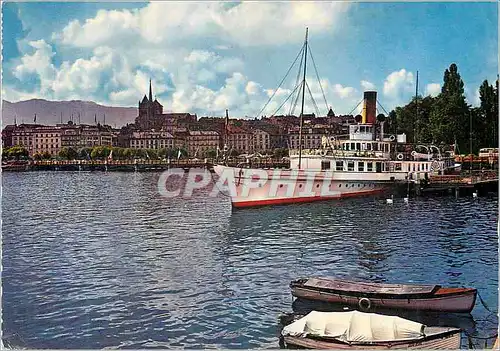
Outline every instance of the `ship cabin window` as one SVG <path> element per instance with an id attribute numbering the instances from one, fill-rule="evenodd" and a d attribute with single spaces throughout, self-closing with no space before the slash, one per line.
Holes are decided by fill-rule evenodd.
<path id="1" fill-rule="evenodd" d="M 347 170 L 350 171 L 354 171 L 354 161 L 348 161 Z"/>
<path id="2" fill-rule="evenodd" d="M 363 172 L 364 172 L 364 162 L 358 162 L 358 171 Z"/>
<path id="3" fill-rule="evenodd" d="M 373 151 L 378 151 L 378 143 L 373 143 Z"/>
<path id="4" fill-rule="evenodd" d="M 396 163 L 395 165 L 395 169 L 396 171 L 400 171 L 402 170 L 402 166 L 401 163 Z"/>
<path id="5" fill-rule="evenodd" d="M 351 143 L 350 145 L 350 149 L 353 150 L 355 150 L 355 143 Z"/>
<path id="6" fill-rule="evenodd" d="M 343 171 L 343 166 L 344 162 L 342 161 L 336 161 L 336 171 Z"/>
<path id="7" fill-rule="evenodd" d="M 357 151 L 361 150 L 361 143 L 356 143 L 356 150 L 359 150 Z"/>
<path id="8" fill-rule="evenodd" d="M 416 168 L 415 169 L 415 164 L 413 164 L 413 172 L 415 172 Z"/>
<path id="9" fill-rule="evenodd" d="M 367 150 L 371 151 L 371 143 L 367 143 L 367 144 L 366 147 L 367 145 Z"/>
<path id="10" fill-rule="evenodd" d="M 367 170 L 368 172 L 372 172 L 373 170 L 373 166 L 372 162 L 367 162 Z"/>
<path id="11" fill-rule="evenodd" d="M 331 167 L 330 161 L 321 161 L 321 170 L 329 170 Z"/>

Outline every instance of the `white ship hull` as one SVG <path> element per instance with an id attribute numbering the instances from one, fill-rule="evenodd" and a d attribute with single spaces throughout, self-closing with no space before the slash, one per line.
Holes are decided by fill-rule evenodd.
<path id="1" fill-rule="evenodd" d="M 385 190 L 388 183 L 371 180 L 362 180 L 336 179 L 332 173 L 326 172 L 319 172 L 272 169 L 265 170 L 259 169 L 246 169 L 216 165 L 214 169 L 218 176 L 228 179 L 232 206 L 236 208 L 253 207 L 271 205 L 279 205 L 311 202 L 329 200 L 335 200 L 348 197 L 365 196 L 379 193 Z"/>

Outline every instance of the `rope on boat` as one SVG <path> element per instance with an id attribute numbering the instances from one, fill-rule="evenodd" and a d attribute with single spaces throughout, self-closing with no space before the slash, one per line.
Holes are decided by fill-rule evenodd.
<path id="1" fill-rule="evenodd" d="M 497 316 L 497 313 L 492 311 L 486 304 L 482 297 L 481 296 L 478 290 L 477 292 L 477 296 L 478 296 L 480 301 L 484 308 L 492 314 L 495 314 L 493 315 Z"/>
<path id="2" fill-rule="evenodd" d="M 473 339 L 482 340 L 486 341 L 485 342 L 484 349 L 488 348 L 488 340 L 498 338 L 498 332 L 497 334 L 485 337 L 473 336 L 469 334 L 466 332 L 463 333 L 467 336 L 469 349 L 476 349 L 476 348 L 473 343 Z"/>

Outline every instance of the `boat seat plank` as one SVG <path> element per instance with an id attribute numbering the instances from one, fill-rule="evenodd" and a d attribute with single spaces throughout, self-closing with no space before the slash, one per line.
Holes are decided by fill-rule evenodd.
<path id="1" fill-rule="evenodd" d="M 336 279 L 320 278 L 310 278 L 304 283 L 304 287 L 311 288 L 332 290 L 346 292 L 368 293 L 377 294 L 405 295 L 414 294 L 432 294 L 441 287 L 438 285 L 414 285 L 392 284 L 373 283 L 349 281 Z"/>

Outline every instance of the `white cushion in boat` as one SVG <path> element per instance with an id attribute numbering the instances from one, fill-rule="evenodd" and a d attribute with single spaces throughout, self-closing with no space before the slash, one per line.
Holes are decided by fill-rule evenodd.
<path id="1" fill-rule="evenodd" d="M 315 335 L 322 335 L 324 334 L 325 326 L 325 322 L 321 319 L 310 319 L 306 321 L 304 328 L 304 332 Z"/>
<path id="2" fill-rule="evenodd" d="M 324 330 L 324 335 L 332 337 L 339 337 L 345 334 L 346 332 L 345 324 L 334 321 L 331 321 L 326 323 Z"/>
<path id="3" fill-rule="evenodd" d="M 356 311 L 344 312 L 324 312 L 312 311 L 311 313 L 285 327 L 282 333 L 284 335 L 302 336 L 310 334 L 332 337 L 342 341 L 353 342 L 392 341 L 399 340 L 417 339 L 424 336 L 423 331 L 424 325 L 398 317 L 381 315 Z"/>
<path id="4" fill-rule="evenodd" d="M 371 314 L 361 313 L 363 314 L 353 313 L 351 317 L 350 323 L 348 327 L 347 341 L 359 342 L 363 342 L 370 341 L 374 340 L 372 332 L 371 323 Z"/>

